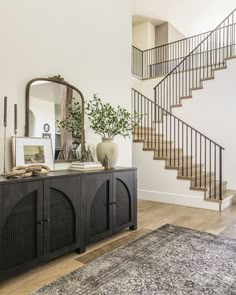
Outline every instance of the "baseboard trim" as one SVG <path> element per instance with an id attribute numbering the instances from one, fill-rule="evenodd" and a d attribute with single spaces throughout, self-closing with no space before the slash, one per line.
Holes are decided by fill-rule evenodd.
<path id="1" fill-rule="evenodd" d="M 152 191 L 140 189 L 138 189 L 138 198 L 140 199 L 153 201 L 178 205 L 186 206 L 190 207 L 206 209 L 218 211 L 220 210 L 220 204 L 215 202 L 208 202 L 203 200 L 203 197 L 199 196 L 183 195 L 164 192 Z M 226 208 L 228 204 L 226 206 L 222 206 L 222 210 Z"/>
<path id="2" fill-rule="evenodd" d="M 235 196 L 233 195 L 229 197 L 224 200 L 223 201 L 221 204 L 221 211 L 222 211 L 227 208 L 234 204 L 235 202 Z"/>

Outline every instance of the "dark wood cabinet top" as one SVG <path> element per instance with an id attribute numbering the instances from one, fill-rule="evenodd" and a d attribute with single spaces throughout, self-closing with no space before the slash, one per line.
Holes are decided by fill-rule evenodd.
<path id="1" fill-rule="evenodd" d="M 12 178 L 7 179 L 6 177 L 2 176 L 0 176 L 0 184 L 9 183 L 24 182 L 33 181 L 37 181 L 44 180 L 49 178 L 58 177 L 59 177 L 80 176 L 86 174 L 86 175 L 91 174 L 96 174 L 111 173 L 115 172 L 124 171 L 136 170 L 138 168 L 130 167 L 116 167 L 116 168 L 108 170 L 94 171 L 84 171 L 86 172 L 81 171 L 63 170 L 53 171 L 51 172 L 47 175 L 39 176 L 35 176 L 23 178 L 18 177 Z"/>

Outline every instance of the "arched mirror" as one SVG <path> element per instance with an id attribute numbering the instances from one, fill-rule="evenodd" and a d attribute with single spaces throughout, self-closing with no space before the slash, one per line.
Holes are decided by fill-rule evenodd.
<path id="1" fill-rule="evenodd" d="M 67 161 L 80 160 L 85 147 L 84 124 L 84 97 L 80 90 L 67 82 L 60 76 L 53 76 L 55 77 L 43 78 L 35 78 L 28 82 L 26 89 L 26 119 L 25 136 L 30 137 L 50 137 L 52 142 L 53 155 L 55 162 L 62 162 Z"/>

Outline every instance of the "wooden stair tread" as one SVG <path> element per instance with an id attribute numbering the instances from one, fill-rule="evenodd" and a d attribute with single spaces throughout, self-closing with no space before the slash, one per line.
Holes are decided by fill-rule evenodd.
<path id="1" fill-rule="evenodd" d="M 172 105 L 171 108 L 182 107 L 182 104 L 175 104 L 177 105 Z"/>
<path id="2" fill-rule="evenodd" d="M 205 174 L 202 174 L 200 178 L 200 176 L 198 173 L 195 177 L 194 175 L 192 176 L 183 176 L 179 175 L 178 174 L 177 179 L 187 179 L 193 181 L 197 180 L 197 181 L 201 179 L 204 184 L 205 178 Z M 208 179 L 210 176 L 207 172 L 206 174 L 206 178 L 208 182 Z M 213 174 L 211 176 L 213 178 L 216 176 Z"/>
<path id="3" fill-rule="evenodd" d="M 218 203 L 228 199 L 229 198 L 235 197 L 236 195 L 236 190 L 232 190 L 226 189 L 228 190 L 223 191 L 222 198 L 222 200 L 219 200 L 219 197 L 214 199 L 215 198 L 211 198 L 207 197 L 203 199 L 206 201 L 211 202 L 218 202 Z"/>
<path id="4" fill-rule="evenodd" d="M 163 150 L 164 153 L 166 150 L 169 151 L 174 151 L 172 152 L 176 151 L 178 152 L 179 151 L 183 151 L 183 149 L 181 148 L 175 148 L 168 146 L 166 149 L 166 147 L 162 149 L 162 148 L 161 144 L 162 146 L 162 143 L 160 143 L 160 148 L 161 148 L 159 151 L 158 147 L 156 150 L 155 148 L 155 152 L 162 151 Z"/>
<path id="5" fill-rule="evenodd" d="M 163 141 L 163 145 L 167 143 L 168 144 L 172 143 L 173 145 L 173 141 L 167 141 L 165 138 L 161 137 L 159 138 L 161 138 L 159 142 L 158 137 L 156 137 L 156 141 L 154 140 L 148 140 L 149 138 L 147 137 L 146 139 L 144 138 L 133 139 L 133 142 L 144 142 L 148 144 L 149 142 L 149 144 L 154 143 L 152 144 L 160 142 L 162 144 Z"/>
<path id="6" fill-rule="evenodd" d="M 200 81 L 206 81 L 215 79 L 215 77 L 210 77 L 206 78 L 201 78 Z"/>
<path id="7" fill-rule="evenodd" d="M 209 184 L 210 183 L 206 184 L 206 187 L 192 186 L 190 186 L 190 190 L 206 191 L 209 191 Z M 222 181 L 222 186 L 226 186 L 227 185 L 227 181 Z M 219 180 L 216 180 L 216 187 L 219 186 L 220 183 Z M 214 190 L 214 184 L 211 185 L 211 190 Z"/>
<path id="8" fill-rule="evenodd" d="M 144 130 L 142 130 L 136 131 L 132 133 L 134 136 L 142 136 L 153 137 L 151 136 L 156 137 L 163 137 L 164 135 L 165 134 L 161 134 L 155 133 L 155 129 L 151 130 L 148 131 L 148 132 Z M 157 129 L 156 131 L 158 131 Z"/>
<path id="9" fill-rule="evenodd" d="M 212 69 L 212 71 L 217 71 L 227 69 L 227 66 L 223 66 L 221 67 L 220 67 Z"/>
<path id="10" fill-rule="evenodd" d="M 188 99 L 192 98 L 192 95 L 188 95 L 190 96 L 182 96 L 178 98 L 180 99 Z"/>
<path id="11" fill-rule="evenodd" d="M 224 192 L 223 193 L 223 199 L 227 199 L 227 198 L 232 196 L 236 196 L 236 190 L 232 190 L 228 189 Z"/>
<path id="12" fill-rule="evenodd" d="M 235 59 L 236 57 L 236 55 L 232 56 L 223 58 L 227 61 L 228 60 Z"/>
<path id="13" fill-rule="evenodd" d="M 203 86 L 199 86 L 201 87 L 196 87 L 190 88 L 191 91 L 198 90 L 204 89 L 203 88 Z"/>

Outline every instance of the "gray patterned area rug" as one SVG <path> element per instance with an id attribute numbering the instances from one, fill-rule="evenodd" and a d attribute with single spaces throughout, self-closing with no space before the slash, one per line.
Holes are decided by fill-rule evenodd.
<path id="1" fill-rule="evenodd" d="M 40 289 L 32 294 L 37 295 L 81 295 L 94 294 L 98 295 L 102 294 L 117 295 L 121 294 L 130 295 L 138 294 L 151 295 L 199 295 L 236 295 L 236 240 L 192 230 L 172 225 L 166 225 L 138 239 L 116 249 L 96 259 L 85 266 Z"/>

